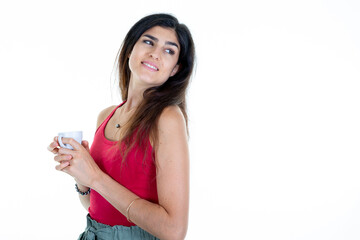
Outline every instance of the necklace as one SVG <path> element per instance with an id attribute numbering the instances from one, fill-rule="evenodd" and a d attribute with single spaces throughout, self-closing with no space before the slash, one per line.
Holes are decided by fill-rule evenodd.
<path id="1" fill-rule="evenodd" d="M 134 108 L 130 109 L 127 113 L 127 114 L 131 113 L 133 113 L 131 112 L 137 108 Z M 120 128 L 121 126 L 118 122 L 115 126 L 116 128 Z"/>

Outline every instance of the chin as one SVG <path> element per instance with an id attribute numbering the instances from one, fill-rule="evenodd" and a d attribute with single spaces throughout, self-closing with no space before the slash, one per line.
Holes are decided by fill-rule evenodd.
<path id="1" fill-rule="evenodd" d="M 144 84 L 150 86 L 148 87 L 153 87 L 162 85 L 162 84 L 167 81 L 162 80 L 164 81 L 159 80 L 155 80 L 152 78 L 142 78 L 141 80 Z"/>

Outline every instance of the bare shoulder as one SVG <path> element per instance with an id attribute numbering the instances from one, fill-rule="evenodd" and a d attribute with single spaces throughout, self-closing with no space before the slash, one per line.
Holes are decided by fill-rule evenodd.
<path id="1" fill-rule="evenodd" d="M 169 106 L 164 109 L 159 118 L 158 125 L 158 130 L 160 134 L 169 134 L 173 135 L 174 134 L 178 135 L 179 134 L 183 134 L 187 135 L 186 130 L 186 125 L 185 118 L 181 110 L 178 106 Z"/>
<path id="2" fill-rule="evenodd" d="M 185 123 L 185 119 L 183 114 L 178 106 L 169 106 L 165 108 L 164 109 L 160 115 L 159 121 L 159 125 L 161 122 L 162 126 L 164 124 L 174 124 L 178 123 L 179 124 L 183 122 Z"/>
<path id="3" fill-rule="evenodd" d="M 97 129 L 101 124 L 109 115 L 117 106 L 115 105 L 108 107 L 104 109 L 99 113 L 97 121 Z"/>

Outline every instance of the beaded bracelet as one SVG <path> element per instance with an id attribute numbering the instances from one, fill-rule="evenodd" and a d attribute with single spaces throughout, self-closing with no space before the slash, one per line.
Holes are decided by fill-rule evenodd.
<path id="1" fill-rule="evenodd" d="M 91 192 L 91 188 L 90 188 L 85 192 L 80 191 L 77 184 L 75 184 L 75 188 L 76 190 L 79 194 L 85 196 L 83 195 L 87 195 Z"/>

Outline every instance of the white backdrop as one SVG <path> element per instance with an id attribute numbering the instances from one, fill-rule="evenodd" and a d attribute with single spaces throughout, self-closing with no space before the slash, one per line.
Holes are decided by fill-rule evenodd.
<path id="1" fill-rule="evenodd" d="M 276 239 L 317 240 L 360 239 L 360 165 L 359 161 L 360 127 L 360 29 L 360 1 L 341 0 L 325 1 L 314 0 L 296 1 L 212 1 L 59 1 L 19 0 L 0 2 L 0 101 L 1 105 L 0 228 L 0 239 L 76 239 L 85 226 L 85 211 L 80 204 L 71 177 L 54 169 L 53 155 L 45 149 L 56 134 L 62 131 L 83 130 L 85 139 L 92 142 L 98 113 L 104 108 L 120 102 L 112 76 L 113 64 L 120 45 L 129 28 L 144 15 L 160 12 L 172 13 L 192 30 L 197 52 L 197 69 L 188 94 L 191 158 L 191 200 L 190 219 L 187 239 Z"/>

